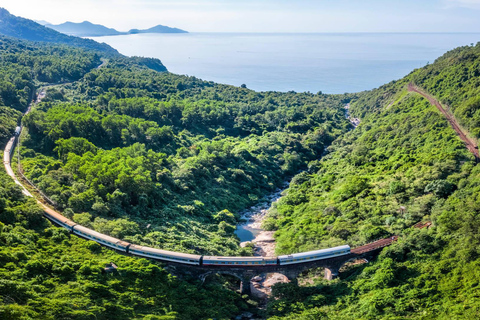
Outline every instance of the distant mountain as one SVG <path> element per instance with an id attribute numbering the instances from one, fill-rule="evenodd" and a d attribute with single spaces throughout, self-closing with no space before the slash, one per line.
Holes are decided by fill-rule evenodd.
<path id="1" fill-rule="evenodd" d="M 118 51 L 104 43 L 99 43 L 93 40 L 80 38 L 66 35 L 41 25 L 31 20 L 15 16 L 11 14 L 4 8 L 0 8 L 0 34 L 21 39 L 34 41 L 56 43 L 69 45 L 81 48 L 97 50 L 108 54 L 119 55 Z"/>
<path id="2" fill-rule="evenodd" d="M 169 26 L 158 25 L 148 29 L 132 29 L 127 32 L 121 32 L 111 28 L 102 25 L 96 24 L 87 21 L 81 22 L 83 23 L 66 22 L 62 24 L 56 25 L 49 24 L 45 26 L 65 34 L 82 37 L 108 36 L 119 35 L 147 33 L 188 33 L 187 31 L 177 28 L 167 27 Z"/>
<path id="3" fill-rule="evenodd" d="M 96 24 L 87 21 L 81 22 L 83 23 L 66 22 L 62 24 L 56 25 L 49 24 L 45 26 L 53 29 L 57 31 L 69 35 L 86 37 L 84 36 L 103 36 L 118 35 L 122 34 L 122 33 L 112 28 L 108 28 L 102 25 Z"/>
<path id="4" fill-rule="evenodd" d="M 50 24 L 50 23 L 44 20 L 34 20 L 35 22 L 41 25 L 45 26 Z"/>
<path id="5" fill-rule="evenodd" d="M 133 29 L 132 29 L 127 33 L 129 34 L 148 33 L 189 33 L 186 31 L 181 29 L 168 27 L 169 26 L 158 25 L 151 28 L 143 30 Z"/>

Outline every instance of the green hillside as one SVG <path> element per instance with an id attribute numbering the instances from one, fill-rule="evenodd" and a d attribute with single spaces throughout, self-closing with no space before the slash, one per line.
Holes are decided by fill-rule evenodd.
<path id="1" fill-rule="evenodd" d="M 123 256 L 104 248 L 92 241 L 86 241 L 70 235 L 65 229 L 54 227 L 42 217 L 42 212 L 33 199 L 25 199 L 19 188 L 5 173 L 0 172 L 0 319 L 6 319 L 164 319 L 206 319 L 211 317 L 226 318 L 248 307 L 234 291 L 217 284 L 210 283 L 200 286 L 198 282 L 187 282 L 169 274 L 158 264 L 142 259 Z M 118 266 L 118 272 L 111 274 L 104 273 L 104 267 L 112 261 Z"/>
<path id="2" fill-rule="evenodd" d="M 228 318 L 252 306 L 233 291 L 237 285 L 224 285 L 224 279 L 213 280 L 201 285 L 197 279 L 181 280 L 167 273 L 161 263 L 153 263 L 146 260 L 122 256 L 95 243 L 70 236 L 67 231 L 53 226 L 42 215 L 42 211 L 34 200 L 24 197 L 19 187 L 2 171 L 0 175 L 0 319 L 112 319 L 187 319 Z M 0 133 L 1 157 L 6 142 L 11 136 L 36 87 L 48 86 L 48 100 L 63 99 L 62 89 L 51 86 L 51 82 L 70 83 L 83 78 L 86 73 L 96 69 L 102 63 L 97 53 L 60 45 L 40 44 L 0 37 Z M 113 64 L 123 68 L 135 67 L 140 72 L 153 73 L 144 64 L 145 60 L 138 58 L 120 58 Z M 123 233 L 130 225 L 118 221 L 103 225 Z M 118 274 L 103 274 L 104 266 L 111 261 L 118 265 Z"/>
<path id="3" fill-rule="evenodd" d="M 276 296 L 282 298 L 271 303 L 270 314 L 289 319 L 452 319 L 476 319 L 480 311 L 480 275 L 477 270 L 480 262 L 478 217 L 480 205 L 478 198 L 480 170 L 474 159 L 440 112 L 418 93 L 407 92 L 407 84 L 413 82 L 444 102 L 474 137 L 479 127 L 475 122 L 477 107 L 480 53 L 480 43 L 475 46 L 458 48 L 446 54 L 432 64 L 413 72 L 403 79 L 363 94 L 352 102 L 352 113 L 363 119 L 359 127 L 333 142 L 324 158 L 311 164 L 312 170 L 296 177 L 287 195 L 280 202 L 266 226 L 276 231 L 278 253 L 294 252 L 343 243 L 358 245 L 393 234 L 400 235 L 399 242 L 384 250 L 377 260 L 369 264 L 351 267 L 331 284 L 320 280 L 314 285 L 298 288 L 292 285 L 277 288 Z M 408 227 L 421 220 L 434 222 L 430 229 L 415 230 Z"/>

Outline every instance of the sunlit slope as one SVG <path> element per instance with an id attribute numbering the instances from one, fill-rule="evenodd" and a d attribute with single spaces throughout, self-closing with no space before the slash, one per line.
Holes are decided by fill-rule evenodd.
<path id="1" fill-rule="evenodd" d="M 378 260 L 366 265 L 354 267 L 342 274 L 340 283 L 320 284 L 311 289 L 280 287 L 276 294 L 282 298 L 271 303 L 270 314 L 294 319 L 305 317 L 336 319 L 380 318 L 389 319 L 417 318 L 428 319 L 475 318 L 479 311 L 480 276 L 477 271 L 480 257 L 478 234 L 480 230 L 478 217 L 480 205 L 478 198 L 480 170 L 474 158 L 441 113 L 422 96 L 407 90 L 408 83 L 414 83 L 441 101 L 472 136 L 477 137 L 479 126 L 476 122 L 479 94 L 478 90 L 480 54 L 480 45 L 455 49 L 424 68 L 416 70 L 403 79 L 366 93 L 352 103 L 351 112 L 362 120 L 359 127 L 336 140 L 329 149 L 329 154 L 321 160 L 310 165 L 311 170 L 296 177 L 286 197 L 281 200 L 266 226 L 275 230 L 279 253 L 300 251 L 309 248 L 346 242 L 351 244 L 362 243 L 392 234 L 400 234 L 398 243 L 384 250 Z M 434 225 L 428 229 L 414 230 L 406 228 L 419 220 L 431 220 Z M 295 290 L 296 295 L 286 295 L 287 290 Z"/>

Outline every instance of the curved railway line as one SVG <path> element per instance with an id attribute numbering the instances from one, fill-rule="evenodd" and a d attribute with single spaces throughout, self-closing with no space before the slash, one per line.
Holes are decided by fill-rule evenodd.
<path id="1" fill-rule="evenodd" d="M 351 250 L 350 246 L 346 245 L 330 248 L 287 255 L 267 257 L 240 257 L 206 256 L 174 252 L 130 243 L 98 232 L 78 224 L 54 210 L 41 201 L 51 203 L 51 200 L 26 179 L 28 183 L 38 191 L 42 198 L 38 199 L 19 181 L 11 167 L 11 159 L 23 127 L 19 126 L 15 131 L 14 136 L 10 139 L 5 148 L 3 160 L 6 172 L 22 189 L 23 195 L 34 198 L 44 210 L 44 216 L 57 225 L 67 229 L 71 233 L 83 238 L 94 241 L 102 245 L 124 253 L 156 260 L 190 266 L 234 268 L 244 267 L 266 269 L 277 266 L 287 267 L 331 260 L 342 256 L 346 259 L 353 256 L 359 256 L 370 252 L 374 252 L 397 241 L 398 237 L 393 236 L 375 241 Z M 453 117 L 446 112 L 438 101 L 413 84 L 409 84 L 408 90 L 417 92 L 426 98 L 444 114 L 452 126 L 466 144 L 468 149 L 479 159 L 478 150 L 475 145 L 461 130 Z M 42 90 L 34 103 L 30 106 L 25 114 L 29 112 L 34 104 L 40 102 L 46 91 Z M 420 222 L 412 227 L 419 228 L 429 227 L 431 222 Z"/>
<path id="2" fill-rule="evenodd" d="M 171 262 L 185 265 L 215 267 L 217 266 L 238 268 L 239 267 L 253 267 L 257 268 L 277 266 L 293 265 L 330 259 L 351 254 L 350 247 L 346 245 L 330 248 L 287 255 L 267 257 L 235 257 L 213 256 L 206 256 L 168 251 L 130 243 L 98 232 L 76 223 L 51 208 L 32 195 L 18 179 L 11 167 L 11 159 L 23 127 L 16 127 L 15 133 L 5 147 L 3 160 L 5 169 L 7 173 L 22 189 L 24 195 L 30 197 L 35 198 L 42 207 L 44 211 L 44 216 L 57 225 L 67 229 L 70 232 L 78 236 L 86 239 L 95 241 L 104 246 L 126 253 L 137 256 L 149 258 L 165 262 Z M 35 102 L 39 102 L 44 92 L 43 90 Z M 25 115 L 32 109 L 30 105 Z M 40 192 L 43 198 L 45 196 Z M 48 198 L 44 199 L 48 202 Z"/>

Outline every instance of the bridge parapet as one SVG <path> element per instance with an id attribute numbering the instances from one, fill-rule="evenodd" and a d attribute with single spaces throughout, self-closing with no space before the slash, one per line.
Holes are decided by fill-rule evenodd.
<path id="1" fill-rule="evenodd" d="M 172 273 L 186 273 L 201 280 L 202 284 L 208 276 L 215 274 L 226 274 L 235 277 L 240 280 L 240 293 L 245 294 L 250 294 L 250 282 L 253 277 L 265 273 L 280 273 L 286 276 L 289 280 L 293 281 L 301 274 L 309 269 L 318 268 L 325 268 L 325 279 L 332 280 L 338 277 L 340 268 L 349 261 L 373 256 L 384 248 L 396 241 L 398 237 L 394 236 L 387 238 L 378 240 L 368 244 L 352 249 L 350 253 L 345 255 L 320 260 L 284 265 L 248 266 L 234 267 L 236 266 L 188 266 L 183 264 L 171 263 L 166 266 Z"/>
<path id="2" fill-rule="evenodd" d="M 367 244 L 362 246 L 351 249 L 351 253 L 356 254 L 362 254 L 374 251 L 380 249 L 390 245 L 394 242 L 398 240 L 398 236 L 394 236 L 387 238 L 378 240 Z"/>

